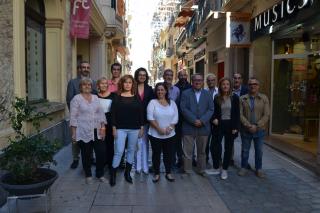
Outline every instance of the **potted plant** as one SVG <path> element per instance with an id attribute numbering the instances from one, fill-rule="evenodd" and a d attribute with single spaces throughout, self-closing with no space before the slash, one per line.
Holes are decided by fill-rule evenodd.
<path id="1" fill-rule="evenodd" d="M 40 133 L 40 121 L 44 119 L 48 118 L 46 114 L 41 112 L 36 112 L 35 108 L 30 105 L 26 100 L 20 98 L 16 98 L 12 105 L 12 110 L 8 110 L 9 119 L 13 130 L 15 131 L 15 135 L 13 138 L 9 138 L 9 145 L 3 149 L 3 153 L 0 157 L 0 168 L 8 172 L 0 178 L 0 185 L 11 195 L 30 195 L 42 193 L 50 187 L 57 178 L 58 176 L 56 171 L 49 169 L 51 164 L 55 164 L 54 155 L 60 148 L 60 144 L 56 141 L 50 141 Z M 22 125 L 26 122 L 31 122 L 36 134 L 32 134 L 26 135 Z"/>

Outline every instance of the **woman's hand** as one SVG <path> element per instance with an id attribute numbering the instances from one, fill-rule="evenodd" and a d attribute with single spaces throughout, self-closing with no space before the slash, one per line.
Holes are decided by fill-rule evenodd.
<path id="1" fill-rule="evenodd" d="M 160 128 L 157 129 L 157 130 L 160 135 L 166 135 L 166 129 Z"/>
<path id="2" fill-rule="evenodd" d="M 144 130 L 142 126 L 139 131 L 138 138 L 141 138 L 143 136 Z"/>
<path id="3" fill-rule="evenodd" d="M 169 135 L 173 130 L 174 129 L 170 126 L 166 127 L 165 131 L 166 135 Z"/>
<path id="4" fill-rule="evenodd" d="M 237 133 L 239 131 L 237 130 L 232 130 L 232 133 L 233 135 Z"/>
<path id="5" fill-rule="evenodd" d="M 219 123 L 218 119 L 214 119 L 212 122 L 213 124 L 217 126 Z"/>
<path id="6" fill-rule="evenodd" d="M 105 127 L 101 127 L 103 128 L 100 128 L 99 134 L 101 138 L 102 141 L 105 139 L 106 131 Z"/>
<path id="7" fill-rule="evenodd" d="M 114 127 L 113 126 L 112 133 L 114 138 L 116 139 L 117 137 L 117 129 Z"/>

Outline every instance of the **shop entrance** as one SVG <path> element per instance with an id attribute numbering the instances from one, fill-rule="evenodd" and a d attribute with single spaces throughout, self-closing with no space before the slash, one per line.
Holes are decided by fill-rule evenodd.
<path id="1" fill-rule="evenodd" d="M 309 151 L 316 152 L 319 126 L 320 90 L 320 34 L 312 36 L 307 40 L 303 37 L 278 39 L 274 41 L 274 51 L 273 62 L 274 66 L 273 77 L 273 102 L 271 133 L 290 137 L 295 139 L 291 141 L 301 148 L 308 146 Z"/>

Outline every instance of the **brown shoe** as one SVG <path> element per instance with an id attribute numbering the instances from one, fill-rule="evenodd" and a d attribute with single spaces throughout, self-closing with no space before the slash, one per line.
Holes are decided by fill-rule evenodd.
<path id="1" fill-rule="evenodd" d="M 265 178 L 266 177 L 264 173 L 260 170 L 257 170 L 256 172 L 256 176 L 260 178 Z"/>

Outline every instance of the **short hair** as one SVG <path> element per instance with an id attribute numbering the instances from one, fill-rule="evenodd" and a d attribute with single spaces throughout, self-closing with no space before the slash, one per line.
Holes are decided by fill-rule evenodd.
<path id="1" fill-rule="evenodd" d="M 208 73 L 210 74 L 207 74 L 206 79 L 208 79 L 208 77 L 212 77 L 216 78 L 216 75 L 212 73 Z"/>
<path id="2" fill-rule="evenodd" d="M 179 76 L 182 71 L 183 71 L 187 72 L 185 73 L 188 74 L 187 70 L 184 68 L 180 70 L 179 70 L 177 74 Z"/>
<path id="3" fill-rule="evenodd" d="M 93 83 L 91 79 L 89 78 L 83 78 L 80 80 L 79 87 L 80 93 L 84 92 L 82 90 L 82 85 L 88 83 L 90 83 L 92 87 L 92 83 Z"/>
<path id="4" fill-rule="evenodd" d="M 260 82 L 257 78 L 252 76 L 252 78 L 251 76 L 248 80 L 248 82 L 251 80 L 255 80 L 259 83 L 257 84 L 260 84 Z"/>
<path id="5" fill-rule="evenodd" d="M 191 78 L 192 82 L 196 75 L 197 76 L 201 76 L 203 79 L 203 75 L 200 73 L 194 73 L 196 74 L 192 74 Z"/>
<path id="6" fill-rule="evenodd" d="M 84 60 L 80 62 L 79 65 L 81 68 L 81 65 L 85 63 L 89 64 L 91 64 L 87 61 Z"/>
<path id="7" fill-rule="evenodd" d="M 167 72 L 172 72 L 173 74 L 173 70 L 171 69 L 165 69 L 163 75 L 166 75 Z"/>
<path id="8" fill-rule="evenodd" d="M 154 91 L 155 95 L 156 98 L 158 99 L 157 91 L 158 87 L 163 86 L 166 91 L 165 98 L 170 106 L 169 90 L 167 84 L 163 82 L 160 82 L 156 84 L 155 87 Z"/>
<path id="9" fill-rule="evenodd" d="M 122 70 L 122 65 L 120 63 L 116 62 L 112 64 L 111 67 L 111 73 L 112 71 L 115 66 L 119 66 L 120 68 L 120 73 Z"/>
<path id="10" fill-rule="evenodd" d="M 238 72 L 236 72 L 233 74 L 233 78 L 235 74 L 236 76 L 236 74 L 240 76 L 242 79 L 242 74 Z"/>
<path id="11" fill-rule="evenodd" d="M 127 74 L 123 76 L 122 76 L 119 81 L 118 84 L 118 95 L 121 95 L 122 92 L 124 92 L 124 86 L 123 86 L 126 80 L 131 79 L 132 81 L 132 83 L 131 94 L 134 95 L 136 94 L 136 83 L 132 75 Z"/>
<path id="12" fill-rule="evenodd" d="M 148 84 L 149 80 L 149 76 L 147 70 L 145 68 L 141 67 L 137 69 L 134 74 L 134 78 L 137 83 L 138 83 L 138 79 L 139 73 L 140 71 L 144 71 L 146 74 L 146 81 L 143 83 Z"/>
<path id="13" fill-rule="evenodd" d="M 104 80 L 108 81 L 106 80 L 108 80 L 106 77 L 102 77 L 98 79 L 97 82 L 96 86 L 99 88 L 99 84 Z"/>

